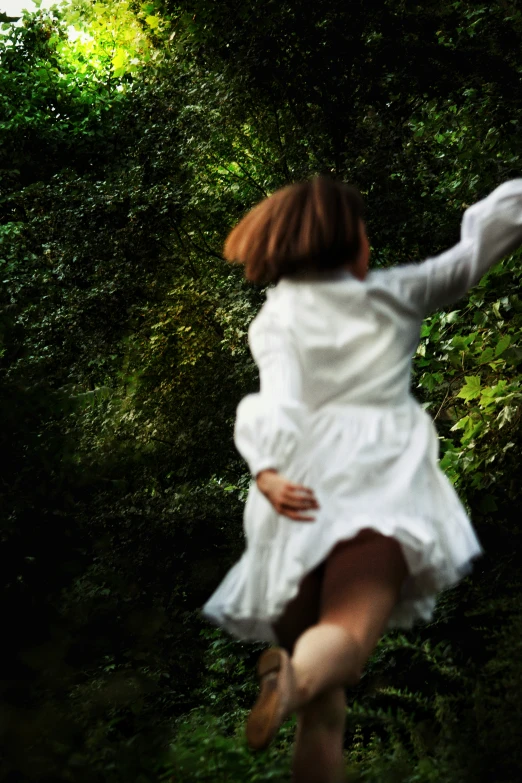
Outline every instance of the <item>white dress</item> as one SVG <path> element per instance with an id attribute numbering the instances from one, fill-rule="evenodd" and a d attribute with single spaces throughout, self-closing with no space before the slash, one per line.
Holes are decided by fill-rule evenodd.
<path id="1" fill-rule="evenodd" d="M 411 362 L 418 343 L 421 323 L 426 314 L 461 298 L 497 260 L 522 243 L 522 179 L 508 181 L 464 213 L 460 242 L 447 252 L 423 262 L 370 273 L 363 282 L 343 270 L 327 276 L 284 279 L 268 293 L 267 300 L 248 330 L 251 350 L 260 372 L 260 392 L 245 397 L 238 407 L 234 442 L 254 475 L 269 467 L 313 489 L 320 507 L 313 523 L 300 523 L 278 515 L 253 481 L 244 511 L 245 552 L 202 609 L 205 616 L 240 639 L 276 641 L 272 626 L 298 591 L 302 579 L 328 556 L 336 544 L 370 528 L 399 541 L 410 571 L 388 627 L 409 627 L 417 620 L 430 620 L 438 592 L 454 584 L 469 571 L 471 562 L 482 550 L 466 513 L 453 488 L 438 466 L 438 438 L 432 420 L 410 394 Z"/>

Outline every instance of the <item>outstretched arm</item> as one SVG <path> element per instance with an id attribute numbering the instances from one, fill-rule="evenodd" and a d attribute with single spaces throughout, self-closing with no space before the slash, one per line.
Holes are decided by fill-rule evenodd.
<path id="1" fill-rule="evenodd" d="M 406 298 L 414 303 L 422 316 L 423 315 L 452 303 L 466 294 L 495 263 L 522 244 L 522 179 L 515 179 L 507 182 L 497 188 L 487 197 L 468 208 L 463 217 L 460 242 L 449 250 L 420 264 L 407 265 L 393 270 Z"/>

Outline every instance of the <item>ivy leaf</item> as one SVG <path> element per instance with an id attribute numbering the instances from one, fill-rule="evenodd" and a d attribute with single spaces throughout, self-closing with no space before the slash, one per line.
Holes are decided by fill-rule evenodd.
<path id="1" fill-rule="evenodd" d="M 460 419 L 451 427 L 451 431 L 456 431 L 462 429 L 466 429 L 471 422 L 472 420 L 470 415 L 466 415 L 466 416 Z"/>
<path id="2" fill-rule="evenodd" d="M 112 59 L 112 65 L 115 72 L 123 69 L 127 58 L 126 52 L 122 49 L 118 49 Z"/>
<path id="3" fill-rule="evenodd" d="M 483 421 L 481 420 L 472 423 L 470 421 L 470 426 L 467 427 L 464 433 L 462 440 L 463 443 L 471 441 L 475 439 L 484 429 L 485 425 Z"/>
<path id="4" fill-rule="evenodd" d="M 510 335 L 504 335 L 500 340 L 497 345 L 495 349 L 495 356 L 497 357 L 501 355 L 509 346 L 511 342 L 511 338 Z"/>
<path id="5" fill-rule="evenodd" d="M 441 320 L 443 325 L 448 324 L 452 324 L 458 321 L 460 310 L 456 310 L 446 314 L 444 314 Z"/>
<path id="6" fill-rule="evenodd" d="M 481 354 L 478 358 L 479 363 L 482 364 L 489 363 L 493 357 L 494 356 L 494 352 L 492 348 L 488 347 Z"/>
<path id="7" fill-rule="evenodd" d="M 500 300 L 492 304 L 492 309 L 497 318 L 497 319 L 501 320 L 502 318 L 500 311 L 500 307 L 501 303 Z"/>
<path id="8" fill-rule="evenodd" d="M 485 405 L 490 403 L 492 399 L 502 396 L 505 393 L 507 385 L 508 385 L 506 380 L 500 380 L 497 385 L 485 387 L 482 391 L 480 402 L 481 405 Z"/>
<path id="9" fill-rule="evenodd" d="M 517 411 L 516 407 L 512 406 L 506 405 L 502 410 L 496 419 L 499 421 L 499 428 L 501 428 L 512 421 Z"/>
<path id="10" fill-rule="evenodd" d="M 457 395 L 457 397 L 462 398 L 468 402 L 479 397 L 481 394 L 481 380 L 479 376 L 465 376 L 465 380 L 466 382 Z"/>
<path id="11" fill-rule="evenodd" d="M 503 359 L 510 364 L 516 366 L 522 362 L 522 348 L 514 346 L 510 346 L 503 354 Z"/>

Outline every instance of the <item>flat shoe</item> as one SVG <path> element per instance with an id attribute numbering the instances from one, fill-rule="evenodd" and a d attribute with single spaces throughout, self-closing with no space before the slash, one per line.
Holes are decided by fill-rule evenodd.
<path id="1" fill-rule="evenodd" d="M 247 720 L 246 729 L 247 742 L 251 749 L 261 750 L 267 747 L 274 737 L 283 721 L 287 716 L 291 698 L 294 688 L 294 680 L 291 662 L 287 652 L 280 648 L 273 648 L 265 651 L 258 660 L 257 670 L 260 681 L 260 694 Z"/>

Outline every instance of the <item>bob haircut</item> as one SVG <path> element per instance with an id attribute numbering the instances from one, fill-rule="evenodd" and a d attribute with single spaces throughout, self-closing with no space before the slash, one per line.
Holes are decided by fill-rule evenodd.
<path id="1" fill-rule="evenodd" d="M 305 272 L 326 272 L 356 261 L 361 249 L 360 222 L 364 213 L 364 203 L 356 188 L 324 176 L 319 176 L 310 180 L 297 183 L 284 187 L 262 201 L 244 216 L 230 233 L 224 245 L 224 256 L 228 261 L 245 264 L 245 278 L 256 283 L 276 283 L 283 277 Z"/>

